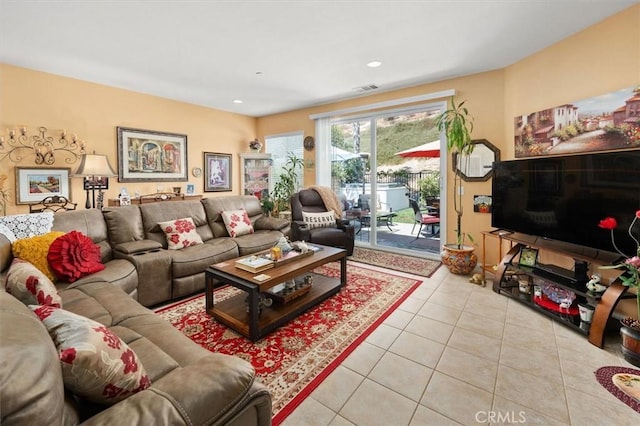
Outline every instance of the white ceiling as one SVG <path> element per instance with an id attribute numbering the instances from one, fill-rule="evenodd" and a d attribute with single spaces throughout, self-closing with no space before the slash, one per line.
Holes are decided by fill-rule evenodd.
<path id="1" fill-rule="evenodd" d="M 361 96 L 354 88 L 374 84 L 384 91 L 505 67 L 634 4 L 640 0 L 352 0 L 348 1 L 310 0 L 197 1 L 119 0 L 0 0 L 0 62 L 252 116 L 261 116 Z M 383 61 L 380 68 L 367 68 L 366 63 L 373 60 Z M 234 99 L 241 99 L 243 104 L 233 104 Z"/>

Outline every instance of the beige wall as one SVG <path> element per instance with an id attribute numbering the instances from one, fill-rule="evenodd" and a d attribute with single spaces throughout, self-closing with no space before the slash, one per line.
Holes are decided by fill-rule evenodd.
<path id="1" fill-rule="evenodd" d="M 640 5 L 637 5 L 545 49 L 505 69 L 505 102 L 504 131 L 506 139 L 512 141 L 514 133 L 514 117 L 524 114 L 584 99 L 640 84 Z M 508 143 L 506 154 L 508 158 L 514 158 L 514 143 Z"/>
<path id="2" fill-rule="evenodd" d="M 189 140 L 189 168 L 202 165 L 202 151 L 234 153 L 234 193 L 239 193 L 238 153 L 247 151 L 246 142 L 256 137 L 299 131 L 315 136 L 315 125 L 308 115 L 455 88 L 460 99 L 465 99 L 475 119 L 474 137 L 487 139 L 499 148 L 503 159 L 513 159 L 513 119 L 516 115 L 583 99 L 640 83 L 640 5 L 637 5 L 504 69 L 359 98 L 256 119 L 187 104 L 0 64 L 0 130 L 26 123 L 31 128 L 42 125 L 54 129 L 64 128 L 86 140 L 91 150 L 108 155 L 116 168 L 116 125 L 188 134 Z M 490 228 L 490 215 L 473 212 L 472 199 L 473 194 L 490 194 L 491 182 L 465 183 L 463 228 L 480 239 L 481 231 Z M 131 191 L 154 192 L 157 184 L 120 184 L 112 178 L 109 196 L 114 196 L 122 185 Z M 84 203 L 84 195 L 79 180 L 73 182 L 72 193 L 74 201 Z M 454 213 L 449 209 L 447 241 L 453 240 Z M 9 188 L 13 188 L 13 165 L 6 161 L 0 163 L 3 172 L 10 166 Z M 305 171 L 305 183 L 310 184 L 315 181 L 315 168 Z M 202 191 L 203 181 L 189 175 L 198 192 Z M 305 152 L 306 159 L 316 160 L 313 152 Z M 25 209 L 9 206 L 9 214 Z M 449 157 L 448 178 L 451 187 L 451 161 Z M 172 183 L 164 183 L 166 189 Z"/>
<path id="3" fill-rule="evenodd" d="M 306 109 L 260 118 L 258 122 L 258 132 L 260 136 L 299 130 L 312 135 L 316 132 L 313 124 L 308 115 L 389 100 L 452 89 L 457 91 L 459 99 L 466 99 L 468 107 L 476 119 L 473 137 L 487 139 L 500 149 L 502 159 L 514 159 L 513 120 L 516 115 L 583 99 L 615 90 L 640 84 L 640 5 L 630 8 L 614 16 L 502 70 L 463 77 Z M 463 218 L 463 228 L 475 236 L 481 247 L 481 231 L 490 229 L 490 215 L 473 212 L 472 197 L 477 194 L 491 194 L 491 181 L 478 183 L 464 183 Z M 447 241 L 454 241 L 455 213 L 449 208 L 448 217 Z M 449 188 L 452 188 L 451 158 L 448 158 L 447 176 Z M 315 178 L 312 171 L 305 174 L 305 179 Z M 313 153 L 307 155 L 312 160 Z"/>
<path id="4" fill-rule="evenodd" d="M 121 126 L 185 134 L 188 138 L 188 155 L 189 183 L 195 183 L 197 193 L 203 193 L 203 177 L 195 178 L 190 174 L 193 167 L 203 167 L 203 152 L 233 153 L 233 194 L 240 194 L 239 153 L 248 152 L 248 142 L 256 137 L 256 122 L 254 118 L 91 83 L 7 65 L 0 63 L 0 134 L 6 135 L 9 129 L 23 124 L 33 131 L 40 126 L 48 128 L 54 137 L 60 129 L 77 134 L 78 138 L 86 141 L 88 151 L 107 155 L 113 167 L 117 170 L 117 150 L 116 127 Z M 185 187 L 186 182 L 119 183 L 116 178 L 111 178 L 106 198 L 114 198 L 124 186 L 132 195 L 136 190 L 143 194 L 155 192 L 159 183 L 167 190 L 175 186 Z M 4 188 L 10 188 L 12 197 L 6 213 L 13 214 L 27 211 L 26 206 L 14 206 L 15 196 L 15 164 L 4 158 L 0 163 L 0 174 L 5 173 L 9 176 Z M 84 207 L 85 194 L 82 188 L 82 178 L 72 179 L 71 199 Z M 34 167 L 33 157 L 25 156 L 19 167 Z M 60 157 L 53 167 L 70 167 L 73 172 L 78 164 L 66 165 Z M 229 194 L 229 192 L 204 194 L 210 196 Z"/>
<path id="5" fill-rule="evenodd" d="M 505 142 L 503 138 L 503 127 L 500 118 L 504 116 L 503 106 L 504 102 L 504 70 L 498 70 L 439 82 L 335 103 L 261 118 L 258 121 L 258 132 L 260 136 L 303 130 L 306 134 L 315 134 L 315 123 L 309 119 L 309 115 L 380 102 L 388 100 L 433 93 L 455 88 L 459 99 L 467 99 L 466 105 L 473 113 L 475 120 L 474 138 L 485 138 L 501 149 Z M 491 194 L 491 181 L 485 182 L 464 184 L 463 208 L 465 213 L 463 217 L 463 227 L 479 237 L 479 230 L 490 228 L 490 214 L 473 213 L 473 195 Z M 448 241 L 454 240 L 455 216 L 454 211 L 449 211 Z M 315 180 L 314 170 L 307 170 L 305 174 L 305 184 L 312 184 Z M 315 159 L 313 152 L 305 154 L 307 159 Z M 448 159 L 447 171 L 451 170 L 451 158 Z M 452 189 L 452 182 L 448 183 Z M 452 180 L 452 175 L 447 177 Z"/>

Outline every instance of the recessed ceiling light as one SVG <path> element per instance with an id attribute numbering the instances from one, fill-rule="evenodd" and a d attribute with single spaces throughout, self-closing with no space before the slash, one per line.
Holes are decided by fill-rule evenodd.
<path id="1" fill-rule="evenodd" d="M 232 103 L 238 104 L 242 104 L 243 102 L 242 100 L 236 99 L 232 101 L 234 102 Z"/>
<path id="2" fill-rule="evenodd" d="M 371 68 L 376 68 L 382 65 L 382 62 L 380 61 L 372 61 L 368 63 L 367 62 L 367 66 Z"/>

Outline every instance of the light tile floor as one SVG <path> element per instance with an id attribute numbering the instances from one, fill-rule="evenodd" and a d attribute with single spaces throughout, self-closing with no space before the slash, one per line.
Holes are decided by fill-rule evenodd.
<path id="1" fill-rule="evenodd" d="M 431 276 L 325 380 L 284 422 L 284 426 L 319 425 L 356 425 L 361 426 L 517 424 L 601 426 L 606 425 L 640 425 L 640 415 L 612 395 L 598 384 L 593 373 L 598 367 L 610 365 L 633 367 L 624 360 L 619 350 L 619 340 L 615 334 L 609 336 L 604 351 L 591 345 L 585 337 L 514 301 L 493 292 L 489 284 L 483 287 L 469 283 L 468 278 L 450 274 L 444 266 Z"/>

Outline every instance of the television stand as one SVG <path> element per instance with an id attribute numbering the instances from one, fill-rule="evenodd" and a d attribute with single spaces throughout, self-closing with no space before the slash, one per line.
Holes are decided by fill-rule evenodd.
<path id="1" fill-rule="evenodd" d="M 508 240 L 511 246 L 498 265 L 494 274 L 493 291 L 497 293 L 513 299 L 551 318 L 581 334 L 588 336 L 589 342 L 600 348 L 604 347 L 604 339 L 606 326 L 620 300 L 624 298 L 627 288 L 617 280 L 610 285 L 604 293 L 596 294 L 589 291 L 586 287 L 589 265 L 609 265 L 616 259 L 603 256 L 602 253 L 592 256 L 563 248 L 554 243 L 548 244 L 546 240 L 523 234 L 515 234 L 500 235 L 500 239 Z M 571 270 L 552 264 L 537 264 L 529 266 L 519 264 L 519 255 L 523 248 L 542 250 L 564 257 L 573 258 L 575 269 Z M 594 313 L 590 324 L 581 321 L 577 308 L 577 304 L 592 306 Z M 569 294 L 573 299 L 569 306 L 565 306 L 565 301 L 558 301 L 558 294 L 564 295 Z M 542 288 L 552 291 L 550 295 L 543 293 Z M 526 283 L 530 283 L 528 291 Z"/>
<path id="2" fill-rule="evenodd" d="M 534 269 L 540 276 L 547 276 L 551 279 L 557 278 L 556 279 L 569 282 L 574 286 L 578 286 L 580 284 L 584 286 L 589 280 L 587 273 L 588 269 L 588 262 L 581 260 L 574 259 L 574 269 L 570 270 L 551 264 L 541 264 L 539 263 L 535 265 Z"/>

